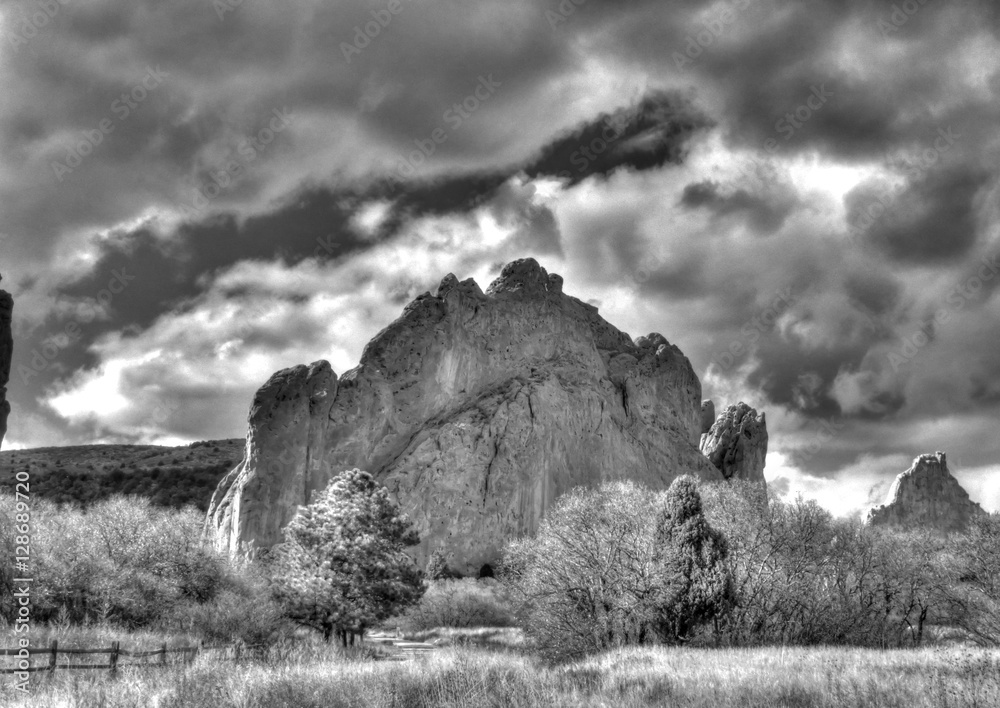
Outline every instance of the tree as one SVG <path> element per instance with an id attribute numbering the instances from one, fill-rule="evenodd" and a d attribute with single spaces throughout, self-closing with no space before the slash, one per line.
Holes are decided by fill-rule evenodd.
<path id="1" fill-rule="evenodd" d="M 665 504 L 658 514 L 655 537 L 656 556 L 659 585 L 657 608 L 659 631 L 664 640 L 673 643 L 686 641 L 694 628 L 721 617 L 731 600 L 732 584 L 726 563 L 728 549 L 724 536 L 709 525 L 702 510 L 702 504 L 696 481 L 691 477 L 684 476 L 676 479 L 667 491 Z"/>
<path id="2" fill-rule="evenodd" d="M 542 653 L 554 659 L 571 658 L 621 645 L 644 643 L 652 616 L 649 608 L 655 589 L 651 519 L 654 515 L 655 494 L 630 482 L 605 483 L 600 489 L 577 488 L 560 497 L 547 512 L 535 537 L 518 540 L 507 546 L 501 573 L 521 600 L 519 619 Z"/>
<path id="3" fill-rule="evenodd" d="M 523 539 L 508 546 L 501 573 L 522 598 L 521 620 L 542 651 L 555 658 L 566 658 L 626 645 L 685 640 L 693 628 L 715 617 L 729 593 L 728 572 L 724 564 L 726 543 L 706 523 L 695 483 L 689 478 L 680 478 L 667 493 L 656 493 L 628 482 L 607 484 L 596 490 L 579 488 L 559 498 L 547 513 L 534 539 Z"/>
<path id="4" fill-rule="evenodd" d="M 427 562 L 425 570 L 425 577 L 429 580 L 433 581 L 438 580 L 446 580 L 454 577 L 447 564 L 447 559 L 443 551 L 438 549 L 431 554 Z"/>
<path id="5" fill-rule="evenodd" d="M 339 473 L 308 506 L 300 508 L 284 531 L 285 541 L 275 549 L 274 593 L 294 621 L 320 630 L 328 642 L 336 631 L 344 646 L 375 623 L 416 602 L 424 592 L 422 575 L 404 549 L 420 542 L 407 518 L 391 501 L 387 490 L 364 471 L 355 469 Z"/>
<path id="6" fill-rule="evenodd" d="M 978 643 L 994 646 L 1000 644 L 1000 514 L 981 515 L 971 521 L 967 534 L 952 539 L 952 545 L 956 568 L 954 574 L 957 580 L 953 593 L 953 600 L 963 608 L 961 624 Z"/>

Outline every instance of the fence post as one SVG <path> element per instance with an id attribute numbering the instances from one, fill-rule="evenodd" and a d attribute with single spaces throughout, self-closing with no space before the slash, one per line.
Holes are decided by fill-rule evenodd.
<path id="1" fill-rule="evenodd" d="M 58 644 L 57 640 L 52 640 L 50 647 L 51 651 L 50 663 L 49 668 L 49 673 L 54 672 L 57 666 L 57 662 Z"/>
<path id="2" fill-rule="evenodd" d="M 110 672 L 116 674 L 119 655 L 120 647 L 119 641 L 114 641 L 112 644 L 109 662 Z"/>
<path id="3" fill-rule="evenodd" d="M 167 644 L 165 641 L 162 646 L 161 664 L 166 665 L 167 663 Z"/>

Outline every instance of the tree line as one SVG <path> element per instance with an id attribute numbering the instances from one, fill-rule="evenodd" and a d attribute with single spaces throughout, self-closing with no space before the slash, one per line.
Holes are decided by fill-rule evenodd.
<path id="1" fill-rule="evenodd" d="M 814 501 L 769 499 L 762 486 L 740 481 L 712 485 L 681 476 L 666 491 L 653 491 L 626 481 L 573 490 L 555 501 L 534 536 L 510 542 L 496 570 L 512 613 L 539 651 L 554 658 L 567 658 L 632 644 L 694 644 L 735 646 L 837 644 L 883 647 L 916 646 L 943 633 L 985 644 L 1000 644 L 1000 516 L 980 517 L 964 534 L 868 527 L 855 520 L 835 519 Z M 33 510 L 34 618 L 38 621 L 111 622 L 125 626 L 199 630 L 213 639 L 267 641 L 294 624 L 310 627 L 346 646 L 358 635 L 423 602 L 440 603 L 440 592 L 421 600 L 428 588 L 451 577 L 445 548 L 433 553 L 423 573 L 406 551 L 420 541 L 411 523 L 369 473 L 356 469 L 343 472 L 296 514 L 284 531 L 284 541 L 254 563 L 236 562 L 213 550 L 202 538 L 203 517 L 198 511 L 157 508 L 143 499 L 118 497 L 82 509 L 41 503 Z M 13 554 L 14 509 L 0 502 L 0 542 Z M 11 573 L 0 568 L 0 616 L 13 618 Z"/>

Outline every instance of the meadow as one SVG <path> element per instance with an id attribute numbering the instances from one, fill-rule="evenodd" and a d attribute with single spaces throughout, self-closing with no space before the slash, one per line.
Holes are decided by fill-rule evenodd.
<path id="1" fill-rule="evenodd" d="M 994 707 L 1000 704 L 1000 652 L 954 646 L 886 651 L 837 647 L 735 649 L 635 647 L 613 650 L 575 662 L 552 666 L 533 656 L 517 628 L 446 630 L 424 631 L 414 638 L 437 642 L 442 648 L 409 662 L 390 661 L 369 647 L 343 650 L 309 639 L 279 644 L 258 657 L 237 663 L 206 654 L 190 665 L 124 669 L 114 678 L 103 671 L 62 671 L 32 679 L 30 696 L 21 700 L 5 689 L 4 704 L 40 708 L 408 708 L 451 706 L 456 708 L 572 706 L 603 707 L 677 706 L 695 708 L 883 708 Z M 140 634 L 130 638 L 139 646 L 147 645 L 153 638 Z M 96 637 L 78 636 L 76 640 L 91 643 Z"/>

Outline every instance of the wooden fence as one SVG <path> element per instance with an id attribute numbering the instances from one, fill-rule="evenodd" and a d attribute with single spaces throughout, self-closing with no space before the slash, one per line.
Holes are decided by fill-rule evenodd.
<path id="1" fill-rule="evenodd" d="M 9 674 L 25 672 L 53 672 L 57 669 L 97 669 L 108 670 L 114 673 L 117 669 L 132 666 L 165 666 L 170 663 L 168 658 L 170 654 L 183 654 L 185 662 L 192 662 L 201 651 L 215 649 L 234 649 L 235 659 L 239 661 L 242 650 L 257 647 L 238 644 L 208 645 L 202 644 L 192 647 L 179 647 L 169 648 L 165 642 L 159 649 L 148 651 L 128 651 L 120 648 L 120 642 L 116 641 L 109 648 L 91 649 L 59 649 L 57 640 L 53 640 L 48 648 L 0 649 L 0 656 L 23 656 L 26 650 L 30 661 L 33 656 L 48 655 L 48 664 L 29 666 L 25 668 L 0 668 L 0 674 Z M 108 663 L 101 664 L 85 663 L 58 663 L 59 655 L 108 655 Z M 120 663 L 120 657 L 140 658 L 161 657 L 158 662 L 136 662 Z"/>
<path id="2" fill-rule="evenodd" d="M 137 666 L 148 667 L 169 665 L 168 654 L 182 654 L 185 662 L 192 662 L 203 650 L 234 649 L 233 659 L 239 661 L 244 650 L 258 648 L 265 645 L 223 644 L 168 648 L 165 642 L 159 649 L 148 651 L 128 651 L 120 648 L 120 642 L 116 641 L 109 648 L 89 649 L 59 649 L 57 640 L 53 640 L 48 648 L 0 649 L 0 656 L 23 656 L 22 652 L 27 651 L 29 657 L 48 656 L 47 664 L 30 666 L 24 669 L 14 668 L 0 668 L 0 675 L 24 672 L 53 672 L 57 669 L 98 669 L 116 672 L 118 668 Z M 434 644 L 405 641 L 393 635 L 369 635 L 361 641 L 385 647 L 393 653 L 386 658 L 401 660 L 411 660 L 437 648 Z M 108 655 L 108 663 L 100 664 L 82 663 L 58 663 L 59 655 Z M 157 662 L 134 662 L 120 663 L 120 657 L 147 659 L 153 657 L 161 657 Z"/>

